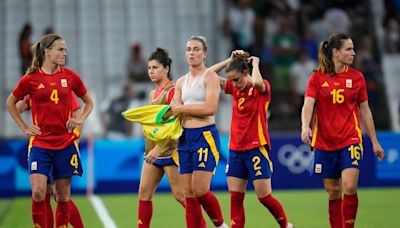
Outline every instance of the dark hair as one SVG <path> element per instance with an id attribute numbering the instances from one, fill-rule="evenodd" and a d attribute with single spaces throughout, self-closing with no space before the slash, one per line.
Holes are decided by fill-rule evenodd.
<path id="1" fill-rule="evenodd" d="M 170 73 L 171 69 L 171 65 L 172 61 L 168 54 L 167 50 L 166 50 L 162 48 L 158 47 L 150 56 L 148 60 L 149 61 L 154 60 L 158 62 L 164 66 L 169 68 L 169 70 L 167 74 L 168 78 L 171 79 Z"/>
<path id="2" fill-rule="evenodd" d="M 64 39 L 60 36 L 55 34 L 49 34 L 44 36 L 43 36 L 41 40 L 33 45 L 32 46 L 31 48 L 33 59 L 30 67 L 28 67 L 26 74 L 29 74 L 33 73 L 39 69 L 43 64 L 45 57 L 44 53 L 46 48 L 48 49 L 53 47 L 54 46 L 54 42 L 59 39 Z"/>
<path id="3" fill-rule="evenodd" d="M 226 68 L 226 72 L 229 72 L 233 70 L 243 73 L 245 69 L 246 70 L 249 71 L 249 68 L 247 58 L 251 57 L 250 56 L 249 53 L 245 52 L 242 54 L 237 54 L 232 57 L 233 58 Z"/>
<path id="4" fill-rule="evenodd" d="M 206 51 L 208 50 L 208 46 L 206 38 L 202 36 L 192 36 L 188 41 L 194 40 L 197 41 L 201 42 L 203 47 L 203 51 L 207 52 Z"/>
<path id="5" fill-rule="evenodd" d="M 335 49 L 339 50 L 342 46 L 344 41 L 351 38 L 350 36 L 343 34 L 332 34 L 328 39 L 321 42 L 318 55 L 318 66 L 317 70 L 319 70 L 323 72 L 323 73 L 327 73 L 331 76 L 335 74 L 334 64 L 332 59 L 333 55 L 333 49 Z"/>

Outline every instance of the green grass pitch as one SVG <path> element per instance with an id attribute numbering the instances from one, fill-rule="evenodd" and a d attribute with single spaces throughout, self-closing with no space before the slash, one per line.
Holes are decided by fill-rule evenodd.
<path id="1" fill-rule="evenodd" d="M 359 206 L 356 227 L 369 227 L 373 228 L 384 227 L 399 227 L 400 221 L 400 188 L 376 188 L 372 189 L 359 189 Z M 320 228 L 329 227 L 327 211 L 327 195 L 322 189 L 320 190 L 310 190 L 274 191 L 274 195 L 283 205 L 290 221 L 294 224 L 296 228 Z M 137 194 L 120 194 L 118 195 L 100 195 L 103 202 L 117 226 L 122 228 L 129 227 L 137 227 L 136 223 L 137 219 Z M 153 200 L 153 206 L 154 210 L 153 214 L 152 227 L 185 227 L 184 210 L 173 198 L 169 193 L 157 193 Z M 0 228 L 19 228 L 32 227 L 30 208 L 31 202 L 30 198 L 24 197 L 23 198 L 5 199 L 0 199 Z M 271 227 L 278 227 L 270 214 L 258 201 L 253 192 L 248 192 L 245 199 L 246 219 L 246 228 Z M 79 208 L 85 224 L 86 228 L 98 228 L 103 226 L 89 200 L 86 196 L 74 196 L 73 198 Z M 216 194 L 221 204 L 225 220 L 229 223 L 229 194 L 226 192 L 217 192 Z M 207 217 L 209 227 L 213 227 L 209 221 Z M 54 203 L 52 208 L 55 209 Z"/>

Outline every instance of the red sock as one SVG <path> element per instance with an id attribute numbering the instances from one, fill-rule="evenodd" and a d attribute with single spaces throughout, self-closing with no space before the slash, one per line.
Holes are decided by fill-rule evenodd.
<path id="1" fill-rule="evenodd" d="M 72 200 L 68 201 L 70 202 L 71 210 L 71 214 L 69 222 L 72 226 L 72 227 L 77 228 L 82 228 L 84 227 L 82 219 L 79 211 L 77 207 L 73 201 Z"/>
<path id="2" fill-rule="evenodd" d="M 46 194 L 45 203 L 46 201 L 46 210 L 47 214 L 46 218 L 47 228 L 53 228 L 54 226 L 54 217 L 51 204 L 51 196 L 53 195 L 49 194 Z"/>
<path id="3" fill-rule="evenodd" d="M 356 217 L 358 208 L 358 198 L 357 194 L 352 195 L 348 195 L 344 194 L 342 205 L 343 221 L 343 227 L 346 228 L 353 228 L 355 224 Z"/>
<path id="4" fill-rule="evenodd" d="M 66 201 L 68 202 L 57 202 L 56 215 L 56 227 L 68 227 L 68 223 L 70 219 L 71 213 L 71 208 L 70 201 Z"/>
<path id="5" fill-rule="evenodd" d="M 201 209 L 200 211 L 201 217 L 202 221 L 201 219 L 201 224 L 200 228 L 207 228 L 207 225 L 205 220 L 201 212 Z M 183 204 L 181 204 L 185 209 L 186 207 L 186 203 L 184 200 Z"/>
<path id="6" fill-rule="evenodd" d="M 342 198 L 337 198 L 339 199 L 329 200 L 329 219 L 331 228 L 342 228 Z"/>
<path id="7" fill-rule="evenodd" d="M 32 216 L 34 227 L 46 227 L 47 221 L 46 201 L 45 200 L 39 201 L 34 201 L 32 198 Z"/>
<path id="8" fill-rule="evenodd" d="M 215 226 L 219 226 L 223 224 L 224 220 L 223 219 L 221 208 L 219 203 L 217 199 L 214 194 L 210 191 L 208 191 L 208 192 L 198 198 L 199 203 L 201 204 L 204 209 Z"/>
<path id="9" fill-rule="evenodd" d="M 201 206 L 198 200 L 198 198 L 185 198 L 185 206 L 186 204 L 185 210 L 186 224 L 187 228 L 197 228 L 200 223 L 200 227 L 207 227 L 206 223 L 203 216 L 202 215 Z"/>
<path id="10" fill-rule="evenodd" d="M 150 226 L 152 216 L 153 212 L 153 208 L 152 201 L 149 201 L 139 200 L 138 213 L 138 227 L 141 228 L 149 228 Z"/>
<path id="11" fill-rule="evenodd" d="M 243 204 L 245 196 L 245 193 L 239 192 L 235 192 L 231 191 L 230 194 L 230 200 L 231 204 L 230 209 L 231 223 L 231 227 L 234 228 L 243 228 L 245 223 L 245 215 L 244 204 Z"/>
<path id="12" fill-rule="evenodd" d="M 258 199 L 270 212 L 276 220 L 280 226 L 282 228 L 286 228 L 288 223 L 284 210 L 282 206 L 279 201 L 272 197 L 272 194 L 270 194 L 264 197 Z"/>

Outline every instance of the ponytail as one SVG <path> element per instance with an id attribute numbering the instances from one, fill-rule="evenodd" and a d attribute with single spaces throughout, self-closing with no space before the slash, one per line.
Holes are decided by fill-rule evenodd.
<path id="1" fill-rule="evenodd" d="M 49 34 L 44 36 L 41 40 L 33 45 L 32 44 L 31 50 L 33 58 L 31 64 L 28 68 L 26 72 L 26 74 L 30 74 L 35 72 L 42 66 L 45 59 L 45 51 L 46 47 L 48 49 L 53 47 L 54 45 L 54 41 L 58 40 L 63 38 L 55 34 Z"/>
<path id="2" fill-rule="evenodd" d="M 323 73 L 327 73 L 331 76 L 332 76 L 337 73 L 335 71 L 335 67 L 332 57 L 333 59 L 333 49 L 335 49 L 339 50 L 342 46 L 344 40 L 350 39 L 350 37 L 344 34 L 334 34 L 329 37 L 328 40 L 325 40 L 320 43 L 319 51 L 318 56 L 318 65 L 317 70 L 322 72 Z"/>
<path id="3" fill-rule="evenodd" d="M 245 52 L 242 54 L 237 54 L 232 57 L 232 61 L 230 62 L 226 68 L 226 72 L 229 72 L 233 70 L 243 73 L 245 69 L 246 70 L 249 71 L 249 68 L 247 58 L 251 57 L 250 56 L 249 53 Z"/>

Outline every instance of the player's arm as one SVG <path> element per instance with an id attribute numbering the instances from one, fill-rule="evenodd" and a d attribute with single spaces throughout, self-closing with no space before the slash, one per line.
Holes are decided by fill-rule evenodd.
<path id="1" fill-rule="evenodd" d="M 315 99 L 311 97 L 305 97 L 301 115 L 302 126 L 301 127 L 302 131 L 301 132 L 301 138 L 303 142 L 309 145 L 310 143 L 311 145 L 310 139 L 312 136 L 312 131 L 310 127 L 311 119 L 312 119 L 312 115 L 315 103 Z"/>
<path id="2" fill-rule="evenodd" d="M 221 90 L 220 87 L 220 83 L 217 75 L 215 72 L 209 71 L 204 79 L 205 87 L 205 104 L 190 104 L 177 106 L 173 106 L 172 109 L 173 112 L 179 114 L 184 114 L 201 117 L 208 116 L 212 116 L 216 114 L 218 105 L 219 95 Z"/>
<path id="3" fill-rule="evenodd" d="M 170 105 L 175 106 L 183 105 L 182 96 L 182 85 L 184 81 L 185 78 L 184 77 L 180 77 L 177 81 L 176 86 L 175 84 L 175 89 L 173 98 Z"/>
<path id="4" fill-rule="evenodd" d="M 24 100 L 19 100 L 18 102 L 17 100 L 16 107 L 19 113 L 22 113 L 30 109 L 29 108 L 29 107 Z"/>
<path id="5" fill-rule="evenodd" d="M 267 89 L 266 85 L 265 85 L 259 69 L 259 63 L 260 61 L 258 57 L 252 56 L 247 59 L 252 63 L 252 65 L 251 82 L 253 85 L 260 93 L 264 93 Z"/>
<path id="6" fill-rule="evenodd" d="M 6 105 L 6 107 L 8 111 L 17 124 L 26 136 L 27 135 L 39 135 L 41 134 L 40 129 L 38 126 L 33 126 L 35 125 L 29 126 L 27 125 L 23 119 L 17 107 L 17 104 L 18 100 L 13 94 L 9 94 L 11 95 L 7 98 Z"/>
<path id="7" fill-rule="evenodd" d="M 379 142 L 376 135 L 375 127 L 373 117 L 371 111 L 369 107 L 368 100 L 367 100 L 359 104 L 360 110 L 360 114 L 361 120 L 363 123 L 367 131 L 367 133 L 371 140 L 373 147 L 373 151 L 375 155 L 380 159 L 378 160 L 383 160 L 385 155 L 384 151 Z"/>
<path id="8" fill-rule="evenodd" d="M 93 101 L 91 97 L 87 92 L 86 94 L 81 97 L 81 98 L 84 103 L 82 111 L 75 119 L 74 117 L 68 120 L 66 124 L 69 132 L 72 132 L 75 127 L 79 125 L 82 125 L 92 110 L 94 106 L 94 105 Z"/>

